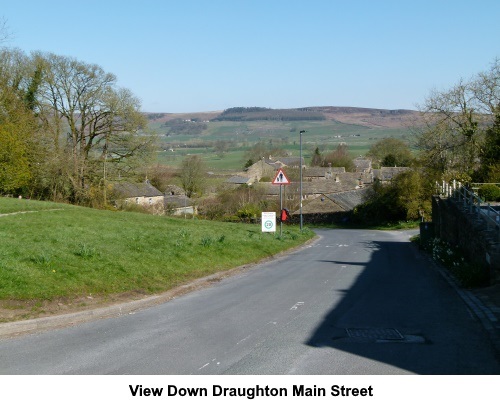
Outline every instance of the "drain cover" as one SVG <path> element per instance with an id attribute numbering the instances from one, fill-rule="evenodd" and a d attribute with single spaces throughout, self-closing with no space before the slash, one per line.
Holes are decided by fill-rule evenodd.
<path id="1" fill-rule="evenodd" d="M 405 339 L 403 335 L 396 329 L 392 328 L 347 328 L 346 330 L 349 337 L 356 339 L 365 340 L 375 341 L 386 340 L 396 341 Z"/>

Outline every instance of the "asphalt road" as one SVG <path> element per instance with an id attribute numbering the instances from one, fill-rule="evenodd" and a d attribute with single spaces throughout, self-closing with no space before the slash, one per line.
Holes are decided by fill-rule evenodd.
<path id="1" fill-rule="evenodd" d="M 486 333 L 453 289 L 409 241 L 409 232 L 393 232 L 350 230 L 319 230 L 320 239 L 286 257 L 254 267 L 250 270 L 152 308 L 116 318 L 95 321 L 72 327 L 22 337 L 0 340 L 0 374 L 6 374 L 236 374 L 500 374 L 500 366 Z"/>

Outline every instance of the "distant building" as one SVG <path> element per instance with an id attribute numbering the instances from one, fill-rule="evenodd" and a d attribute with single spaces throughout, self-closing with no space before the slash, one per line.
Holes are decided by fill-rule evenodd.
<path id="1" fill-rule="evenodd" d="M 374 169 L 373 172 L 374 179 L 383 182 L 388 182 L 392 181 L 393 178 L 402 173 L 409 170 L 411 168 L 407 167 L 382 167 L 379 169 Z"/>
<path id="2" fill-rule="evenodd" d="M 145 182 L 141 183 L 121 182 L 113 184 L 111 194 L 114 202 L 117 207 L 122 207 L 125 205 L 129 205 L 133 204 L 138 205 L 151 209 L 153 212 L 158 214 L 163 212 L 163 203 L 164 195 L 147 180 Z"/>
<path id="3" fill-rule="evenodd" d="M 249 177 L 241 176 L 237 175 L 229 178 L 226 182 L 232 185 L 251 185 L 253 182 L 251 178 Z"/>
<path id="4" fill-rule="evenodd" d="M 362 172 L 367 173 L 371 172 L 372 168 L 372 164 L 371 160 L 360 157 L 353 159 L 353 162 L 357 172 Z"/>
<path id="5" fill-rule="evenodd" d="M 303 206 L 302 211 L 303 214 L 325 214 L 351 211 L 357 206 L 367 201 L 373 191 L 372 187 L 366 187 L 357 189 L 333 193 L 327 194 L 321 194 L 308 203 Z M 295 216 L 301 212 L 298 210 L 293 213 Z"/>
<path id="6" fill-rule="evenodd" d="M 167 186 L 165 194 L 161 192 L 153 186 L 147 180 L 142 183 L 121 182 L 113 184 L 112 192 L 111 192 L 114 205 L 119 208 L 124 208 L 128 206 L 138 205 L 150 212 L 157 215 L 179 215 L 190 214 L 192 215 L 197 213 L 197 209 L 192 199 L 188 198 L 182 188 L 174 185 Z"/>

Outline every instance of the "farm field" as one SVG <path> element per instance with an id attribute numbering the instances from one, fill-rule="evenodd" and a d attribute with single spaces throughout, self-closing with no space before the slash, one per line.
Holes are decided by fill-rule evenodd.
<path id="1" fill-rule="evenodd" d="M 161 148 L 158 152 L 157 159 L 159 163 L 175 167 L 179 166 L 186 155 L 193 154 L 200 155 L 205 161 L 209 170 L 218 171 L 241 171 L 245 162 L 245 151 L 258 142 L 263 142 L 268 145 L 280 147 L 293 156 L 299 156 L 299 131 L 305 130 L 302 139 L 304 160 L 309 161 L 315 148 L 318 147 L 324 152 L 335 149 L 339 143 L 347 144 L 350 152 L 353 157 L 366 154 L 373 144 L 381 139 L 391 137 L 403 139 L 411 138 L 411 131 L 408 126 L 392 127 L 373 126 L 345 123 L 333 120 L 322 120 L 320 121 L 254 121 L 232 122 L 222 121 L 206 122 L 206 128 L 199 134 L 174 134 L 164 135 L 169 132 L 167 127 L 160 123 L 151 123 L 151 129 L 159 135 Z M 229 146 L 223 157 L 218 156 L 213 147 L 214 142 L 220 140 L 226 141 Z"/>

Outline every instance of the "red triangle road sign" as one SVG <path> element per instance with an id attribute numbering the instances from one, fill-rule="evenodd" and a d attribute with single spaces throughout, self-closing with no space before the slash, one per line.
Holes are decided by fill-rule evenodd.
<path id="1" fill-rule="evenodd" d="M 282 169 L 279 169 L 276 174 L 273 181 L 272 182 L 273 185 L 288 185 L 291 183 L 290 182 L 286 176 Z"/>

